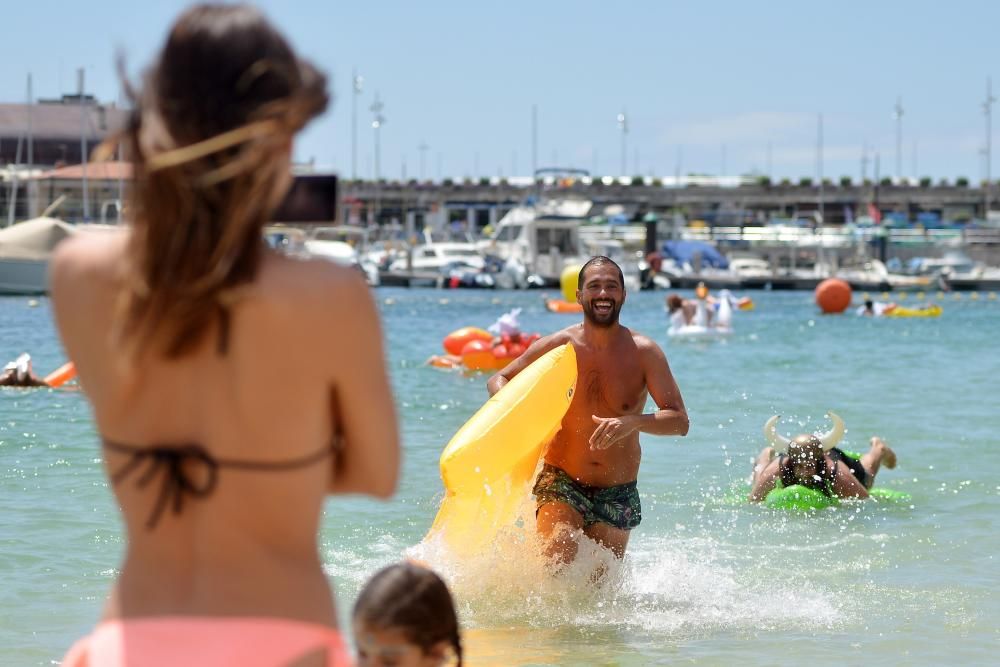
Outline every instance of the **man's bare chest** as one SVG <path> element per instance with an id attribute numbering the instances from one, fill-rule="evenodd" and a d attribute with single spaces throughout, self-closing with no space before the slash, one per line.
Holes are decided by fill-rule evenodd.
<path id="1" fill-rule="evenodd" d="M 611 357 L 598 362 L 585 358 L 578 361 L 577 399 L 586 404 L 593 413 L 630 414 L 641 410 L 645 402 L 646 392 L 644 373 L 640 365 L 632 360 Z"/>

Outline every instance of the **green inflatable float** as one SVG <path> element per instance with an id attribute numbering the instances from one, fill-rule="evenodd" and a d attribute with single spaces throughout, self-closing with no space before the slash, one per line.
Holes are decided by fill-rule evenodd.
<path id="1" fill-rule="evenodd" d="M 818 490 L 799 485 L 791 485 L 787 487 L 781 487 L 778 481 L 779 486 L 769 492 L 764 501 L 764 505 L 771 508 L 797 510 L 815 510 L 840 505 L 840 500 L 835 497 L 829 496 Z M 904 492 L 886 488 L 871 488 L 869 492 L 870 497 L 878 501 L 899 502 L 907 502 L 911 500 L 910 494 Z M 860 459 L 860 453 L 842 450 L 844 455 L 856 460 Z"/>

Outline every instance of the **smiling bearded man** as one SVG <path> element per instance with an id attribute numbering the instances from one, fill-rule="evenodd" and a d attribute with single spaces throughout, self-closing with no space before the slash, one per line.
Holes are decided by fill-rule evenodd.
<path id="1" fill-rule="evenodd" d="M 631 530 L 642 520 L 636 481 L 641 455 L 638 432 L 660 435 L 687 435 L 689 423 L 683 400 L 662 350 L 650 339 L 621 325 L 618 320 L 626 295 L 622 271 L 616 263 L 605 256 L 591 257 L 579 273 L 577 300 L 583 307 L 584 321 L 536 341 L 523 354 L 488 380 L 487 387 L 491 395 L 546 352 L 569 342 L 575 349 L 578 367 L 577 389 L 559 430 L 545 452 L 543 467 L 535 483 L 537 528 L 545 543 L 545 555 L 557 563 L 567 563 L 576 558 L 581 533 L 623 558 Z M 657 411 L 643 414 L 648 395 L 653 398 Z"/>

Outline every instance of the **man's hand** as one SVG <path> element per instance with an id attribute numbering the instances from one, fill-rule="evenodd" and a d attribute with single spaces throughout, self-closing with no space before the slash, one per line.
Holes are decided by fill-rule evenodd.
<path id="1" fill-rule="evenodd" d="M 638 424 L 634 415 L 627 415 L 622 417 L 604 418 L 592 414 L 592 419 L 597 425 L 589 440 L 590 449 L 604 450 L 609 448 L 616 443 L 628 437 L 637 429 Z"/>

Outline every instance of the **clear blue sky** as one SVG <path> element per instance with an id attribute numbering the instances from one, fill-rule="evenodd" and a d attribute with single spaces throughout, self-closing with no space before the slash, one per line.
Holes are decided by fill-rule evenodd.
<path id="1" fill-rule="evenodd" d="M 680 156 L 682 172 L 739 174 L 768 168 L 775 178 L 817 175 L 817 114 L 823 112 L 825 176 L 860 175 L 862 146 L 880 154 L 881 175 L 896 173 L 896 98 L 902 98 L 902 176 L 984 177 L 985 118 L 982 109 L 988 75 L 1000 91 L 1000 1 L 762 1 L 533 2 L 267 1 L 259 3 L 300 52 L 328 72 L 336 102 L 300 137 L 295 153 L 351 176 L 351 71 L 356 66 L 366 82 L 358 106 L 358 172 L 372 175 L 374 147 L 369 106 L 377 89 L 385 105 L 381 139 L 382 175 L 392 178 L 419 176 L 421 142 L 426 142 L 424 175 L 430 177 L 528 175 L 532 167 L 531 108 L 538 104 L 538 166 L 575 166 L 606 175 L 621 172 L 621 142 L 615 116 L 625 108 L 629 122 L 627 170 L 673 176 Z M 49 97 L 75 90 L 76 68 L 86 67 L 87 88 L 106 101 L 119 96 L 113 57 L 120 48 L 135 72 L 154 58 L 173 19 L 188 2 L 90 0 L 4 3 L 0 77 L 3 101 L 23 101 L 27 72 L 33 73 L 36 97 Z M 1000 159 L 994 155 L 992 174 L 1000 178 Z M 1000 133 L 1000 104 L 994 108 Z"/>

